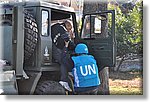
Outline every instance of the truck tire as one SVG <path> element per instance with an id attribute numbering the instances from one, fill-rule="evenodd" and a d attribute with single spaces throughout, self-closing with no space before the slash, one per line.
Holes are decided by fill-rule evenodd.
<path id="1" fill-rule="evenodd" d="M 30 14 L 26 9 L 24 12 L 24 35 L 25 33 L 24 38 L 24 58 L 25 62 L 29 59 L 30 59 L 34 52 L 36 48 L 36 46 L 38 42 L 38 29 L 36 21 L 33 16 L 34 15 Z"/>
<path id="2" fill-rule="evenodd" d="M 39 83 L 36 88 L 35 93 L 37 95 L 65 95 L 66 94 L 65 90 L 58 82 L 54 81 L 46 81 Z"/>

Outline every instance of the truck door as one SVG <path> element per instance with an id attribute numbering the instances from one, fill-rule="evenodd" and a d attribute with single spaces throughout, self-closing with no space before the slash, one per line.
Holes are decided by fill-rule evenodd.
<path id="1" fill-rule="evenodd" d="M 101 69 L 105 67 L 111 67 L 115 66 L 116 48 L 115 31 L 115 12 L 114 10 L 110 10 L 108 11 L 104 11 L 99 13 L 85 14 L 83 17 L 83 19 L 82 30 L 80 34 L 81 40 L 81 42 L 85 43 L 88 46 L 90 54 L 92 54 L 95 58 L 97 61 L 99 68 Z"/>

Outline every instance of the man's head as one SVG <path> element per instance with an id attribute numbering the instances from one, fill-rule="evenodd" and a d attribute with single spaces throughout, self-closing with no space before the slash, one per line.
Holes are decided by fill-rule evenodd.
<path id="1" fill-rule="evenodd" d="M 86 45 L 82 43 L 81 43 L 77 45 L 75 49 L 75 53 L 78 54 L 88 54 L 88 49 L 87 45 Z"/>
<path id="2" fill-rule="evenodd" d="M 65 27 L 69 33 L 72 29 L 72 22 L 68 20 L 66 20 L 65 22 L 64 20 Z"/>
<path id="3" fill-rule="evenodd" d="M 68 20 L 65 20 L 64 23 L 66 29 L 69 34 L 70 38 L 73 39 L 75 38 L 75 36 L 73 32 L 73 28 L 72 21 Z"/>

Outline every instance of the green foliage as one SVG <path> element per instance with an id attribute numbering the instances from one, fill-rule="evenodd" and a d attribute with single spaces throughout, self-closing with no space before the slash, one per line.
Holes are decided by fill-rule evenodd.
<path id="1" fill-rule="evenodd" d="M 142 12 L 143 8 L 142 2 L 138 2 L 134 7 L 134 8 L 128 11 L 129 12 L 125 14 L 120 10 L 123 10 L 119 8 L 121 8 L 121 6 L 109 4 L 108 7 L 108 9 L 115 9 L 116 13 L 116 17 L 115 21 L 116 19 L 115 25 L 116 29 L 115 29 L 117 44 L 117 51 L 118 55 L 122 55 L 121 56 L 126 54 L 127 53 L 138 53 L 136 54 L 142 53 L 143 49 L 143 38 L 142 40 L 143 36 L 143 32 L 142 29 L 143 25 L 141 24 L 143 24 L 142 20 L 143 10 Z"/>

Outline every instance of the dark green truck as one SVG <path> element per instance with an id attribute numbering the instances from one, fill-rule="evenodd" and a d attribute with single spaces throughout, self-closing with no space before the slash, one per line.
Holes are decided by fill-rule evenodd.
<path id="1" fill-rule="evenodd" d="M 115 30 L 115 11 L 111 10 L 107 11 L 102 11 L 95 13 L 83 15 L 81 31 L 79 35 L 77 26 L 76 15 L 74 9 L 70 7 L 66 7 L 58 4 L 53 3 L 41 2 L 20 2 L 16 3 L 0 4 L 0 58 L 1 62 L 8 62 L 3 65 L 0 65 L 0 94 L 60 94 L 66 94 L 65 91 L 59 83 L 58 83 L 60 76 L 59 64 L 53 61 L 52 52 L 51 25 L 57 22 L 61 22 L 66 19 L 71 19 L 73 23 L 73 27 L 75 35 L 74 43 L 82 42 L 87 44 L 90 50 L 90 54 L 94 55 L 98 63 L 100 69 L 107 67 L 111 67 L 115 66 L 116 49 Z M 47 19 L 48 21 L 48 26 L 43 25 Z M 86 34 L 86 30 L 90 30 L 88 34 Z M 89 23 L 89 29 L 87 26 Z M 107 36 L 101 36 L 105 34 Z"/>

